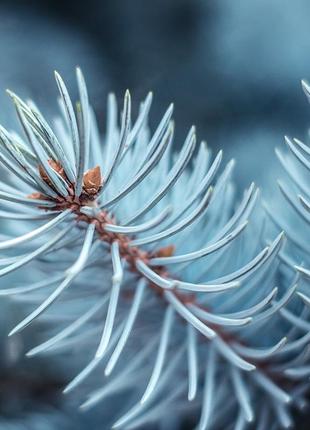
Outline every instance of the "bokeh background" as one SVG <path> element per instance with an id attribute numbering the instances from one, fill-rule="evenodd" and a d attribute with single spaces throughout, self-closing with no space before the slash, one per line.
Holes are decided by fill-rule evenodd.
<path id="1" fill-rule="evenodd" d="M 105 116 L 107 92 L 114 91 L 120 100 L 126 88 L 130 89 L 136 102 L 142 99 L 150 89 L 155 93 L 151 121 L 154 125 L 170 102 L 174 100 L 177 131 L 176 148 L 183 140 L 191 124 L 197 125 L 199 139 L 205 139 L 214 151 L 223 147 L 226 160 L 234 156 L 237 162 L 235 177 L 240 190 L 254 180 L 264 188 L 268 187 L 271 175 L 275 179 L 278 169 L 274 154 L 274 147 L 283 145 L 284 133 L 307 140 L 310 108 L 300 88 L 300 78 L 310 78 L 310 0 L 153 0 L 81 0 L 63 1 L 41 0 L 0 0 L 0 122 L 10 126 L 13 122 L 13 110 L 4 90 L 8 87 L 25 97 L 34 98 L 41 109 L 51 116 L 56 108 L 56 86 L 53 81 L 53 69 L 59 70 L 74 92 L 74 67 L 80 64 L 87 78 L 91 99 L 103 127 Z M 23 347 L 9 345 L 2 340 L 8 355 L 15 351 L 14 366 L 18 363 Z M 13 317 L 2 317 L 2 332 Z M 2 375 L 9 374 L 5 363 Z M 59 423 L 58 429 L 68 428 Z M 53 393 L 57 390 L 52 382 Z"/>
<path id="2" fill-rule="evenodd" d="M 33 97 L 46 109 L 53 109 L 56 92 L 52 72 L 56 67 L 73 85 L 75 64 L 82 67 L 88 80 L 92 101 L 103 122 L 106 96 L 112 89 L 120 99 L 126 87 L 130 89 L 137 102 L 151 89 L 155 94 L 152 117 L 154 124 L 170 102 L 174 100 L 177 129 L 176 145 L 181 142 L 190 126 L 196 123 L 200 139 L 206 139 L 212 149 L 223 148 L 227 158 L 237 158 L 236 180 L 244 186 L 252 179 L 264 186 L 274 166 L 274 146 L 283 144 L 283 134 L 290 134 L 305 138 L 307 132 L 309 108 L 300 88 L 300 79 L 310 77 L 310 37 L 309 32 L 310 2 L 306 0 L 158 0 L 150 2 L 143 0 L 83 0 L 67 1 L 39 0 L 1 0 L 0 5 L 0 59 L 0 120 L 7 121 L 11 114 L 5 101 L 4 90 L 9 86 L 23 95 Z"/>

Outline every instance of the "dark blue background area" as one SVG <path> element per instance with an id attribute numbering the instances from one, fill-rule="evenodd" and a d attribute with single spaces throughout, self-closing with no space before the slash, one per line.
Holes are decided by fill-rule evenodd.
<path id="1" fill-rule="evenodd" d="M 198 0 L 158 0 L 150 3 L 140 0 L 124 1 L 98 0 L 57 2 L 53 1 L 1 1 L 3 14 L 0 26 L 1 34 L 11 34 L 12 40 L 5 44 L 5 55 L 2 54 L 0 76 L 9 73 L 9 86 L 25 86 L 32 96 L 44 104 L 51 93 L 52 71 L 56 66 L 69 80 L 73 77 L 72 69 L 76 63 L 82 66 L 88 79 L 92 100 L 100 118 L 104 119 L 106 94 L 110 90 L 114 90 L 120 99 L 126 87 L 130 89 L 135 100 L 140 100 L 150 88 L 155 94 L 152 118 L 154 125 L 170 101 L 175 101 L 175 115 L 177 126 L 176 146 L 181 143 L 189 126 L 197 124 L 199 138 L 206 139 L 212 148 L 224 148 L 227 159 L 237 157 L 236 179 L 244 186 L 253 179 L 265 187 L 274 168 L 274 146 L 283 144 L 283 134 L 292 134 L 306 140 L 309 109 L 300 89 L 300 79 L 310 77 L 310 40 L 309 31 L 310 3 L 306 0 L 256 0 L 251 2 L 223 0 L 214 1 Z M 6 64 L 6 57 L 16 56 L 14 72 Z M 14 39 L 20 50 L 13 46 Z"/>
<path id="2" fill-rule="evenodd" d="M 69 1 L 35 0 L 24 1 L 8 0 L 0 2 L 0 122 L 11 123 L 11 112 L 4 91 L 8 87 L 34 99 L 49 114 L 56 105 L 56 86 L 53 81 L 53 69 L 58 68 L 74 92 L 74 67 L 79 64 L 85 72 L 91 98 L 100 121 L 104 125 L 106 110 L 106 97 L 109 91 L 114 91 L 120 101 L 126 88 L 130 89 L 136 106 L 149 90 L 154 91 L 154 97 L 151 124 L 155 125 L 171 101 L 175 102 L 176 137 L 175 148 L 179 147 L 192 123 L 197 126 L 199 139 L 205 139 L 213 150 L 224 149 L 225 159 L 236 158 L 237 163 L 235 176 L 240 189 L 254 180 L 264 188 L 277 178 L 278 165 L 274 155 L 274 147 L 283 145 L 284 133 L 307 141 L 310 107 L 301 90 L 300 78 L 310 79 L 310 0 L 153 0 L 81 0 Z"/>

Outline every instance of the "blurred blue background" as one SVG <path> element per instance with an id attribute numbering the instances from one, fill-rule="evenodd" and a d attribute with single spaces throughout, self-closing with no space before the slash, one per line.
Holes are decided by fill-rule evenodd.
<path id="1" fill-rule="evenodd" d="M 175 116 L 177 128 L 175 147 L 181 144 L 191 124 L 197 125 L 199 139 L 205 139 L 214 151 L 223 147 L 226 159 L 237 158 L 236 179 L 240 189 L 254 180 L 263 187 L 267 187 L 271 177 L 276 178 L 278 166 L 274 154 L 274 147 L 283 145 L 283 134 L 289 134 L 307 140 L 310 108 L 300 88 L 300 78 L 310 78 L 310 36 L 309 32 L 310 0 L 159 0 L 146 2 L 142 0 L 81 0 L 56 2 L 51 0 L 1 0 L 0 8 L 0 122 L 10 126 L 13 122 L 13 110 L 4 90 L 8 87 L 25 97 L 32 97 L 44 112 L 51 114 L 56 106 L 56 86 L 53 81 L 53 69 L 60 71 L 74 93 L 74 67 L 80 64 L 86 76 L 92 101 L 103 129 L 105 117 L 107 92 L 114 91 L 120 100 L 126 88 L 130 89 L 137 104 L 152 89 L 155 95 L 150 123 L 155 124 L 171 101 L 175 102 Z M 56 370 L 56 383 L 50 375 L 48 381 L 56 397 L 66 377 Z M 8 332 L 5 325 L 12 325 L 12 317 L 1 319 L 2 333 Z M 7 375 L 7 364 L 2 364 L 1 375 Z M 8 347 L 4 335 L 0 339 L 4 349 Z M 22 355 L 19 351 L 12 372 L 19 361 Z M 8 385 L 5 381 L 2 385 L 4 391 Z M 67 428 L 60 423 L 58 429 Z"/>
<path id="2" fill-rule="evenodd" d="M 41 106 L 52 107 L 56 93 L 52 72 L 56 67 L 69 81 L 74 79 L 73 67 L 78 64 L 82 66 L 87 78 L 93 103 L 100 118 L 104 121 L 106 94 L 112 89 L 120 100 L 126 87 L 130 89 L 137 102 L 151 89 L 155 94 L 152 118 L 154 125 L 170 101 L 175 101 L 175 115 L 177 126 L 176 146 L 181 142 L 191 124 L 197 124 L 199 137 L 206 140 L 213 149 L 224 148 L 227 159 L 237 157 L 236 179 L 243 186 L 253 179 L 264 187 L 274 167 L 274 146 L 283 144 L 283 134 L 292 134 L 304 139 L 307 133 L 309 109 L 300 89 L 300 79 L 310 77 L 310 39 L 309 32 L 310 4 L 309 0 L 254 0 L 250 2 L 239 0 L 158 0 L 151 2 L 140 0 L 123 1 L 115 0 L 98 0 L 57 2 L 50 0 L 32 0 L 26 1 L 9 0 L 0 2 L 0 47 L 1 51 L 0 88 L 2 95 L 7 86 L 36 99 Z M 9 111 L 4 103 L 4 94 L 0 101 L 0 119 L 6 120 Z"/>

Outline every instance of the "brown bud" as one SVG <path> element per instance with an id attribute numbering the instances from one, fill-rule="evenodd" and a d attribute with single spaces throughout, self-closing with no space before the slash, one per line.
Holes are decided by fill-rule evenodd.
<path id="1" fill-rule="evenodd" d="M 97 166 L 91 169 L 90 169 L 84 173 L 83 180 L 83 188 L 85 193 L 90 195 L 94 195 L 98 193 L 102 185 L 102 180 L 100 167 L 98 166 Z"/>
<path id="2" fill-rule="evenodd" d="M 66 175 L 65 174 L 64 169 L 61 164 L 57 161 L 55 161 L 51 159 L 49 159 L 48 162 L 49 164 L 53 169 L 55 171 L 64 179 L 66 179 Z"/>
<path id="3" fill-rule="evenodd" d="M 38 199 L 43 200 L 47 198 L 42 194 L 39 192 L 35 192 L 27 196 L 30 199 Z"/>
<path id="4" fill-rule="evenodd" d="M 158 257 L 169 257 L 173 255 L 175 251 L 175 246 L 173 245 L 168 245 L 168 246 L 160 248 L 160 249 L 156 251 L 155 256 Z"/>
<path id="5" fill-rule="evenodd" d="M 45 169 L 40 165 L 39 166 L 39 173 L 43 181 L 49 184 L 50 186 L 51 184 L 51 182 L 49 178 L 46 173 Z"/>
<path id="6" fill-rule="evenodd" d="M 66 180 L 67 179 L 63 168 L 61 164 L 57 161 L 52 160 L 54 159 L 50 159 L 49 158 L 48 163 L 54 171 L 56 171 L 62 178 Z M 49 186 L 53 186 L 52 181 L 51 181 L 42 165 L 39 165 L 39 173 L 44 182 L 46 182 Z"/>

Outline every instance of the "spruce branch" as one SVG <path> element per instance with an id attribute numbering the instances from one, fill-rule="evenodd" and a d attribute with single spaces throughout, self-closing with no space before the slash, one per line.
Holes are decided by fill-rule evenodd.
<path id="1" fill-rule="evenodd" d="M 102 141 L 88 97 L 82 71 L 76 69 L 80 101 L 74 105 L 62 78 L 56 72 L 63 117 L 55 122 L 55 132 L 33 103 L 26 103 L 10 91 L 26 140 L 4 129 L 0 129 L 0 161 L 15 177 L 11 184 L 1 184 L 0 196 L 2 203 L 1 218 L 22 222 L 27 231 L 19 236 L 2 238 L 0 249 L 9 252 L 1 260 L 0 277 L 8 276 L 15 270 L 33 272 L 33 285 L 15 285 L 0 291 L 0 295 L 18 295 L 26 293 L 36 306 L 9 334 L 12 335 L 24 329 L 36 319 L 51 315 L 56 301 L 63 311 L 53 318 L 66 326 L 27 353 L 31 356 L 59 349 L 67 350 L 76 344 L 93 353 L 89 362 L 64 390 L 68 392 L 88 381 L 97 368 L 103 368 L 104 387 L 91 392 L 81 408 L 87 409 L 115 393 L 133 392 L 137 402 L 132 406 L 131 395 L 126 398 L 130 410 L 113 423 L 113 428 L 141 427 L 170 413 L 184 414 L 189 409 L 202 409 L 198 428 L 221 429 L 231 425 L 231 416 L 237 416 L 235 428 L 242 428 L 255 420 L 256 428 L 268 429 L 274 420 L 281 426 L 289 424 L 289 404 L 302 405 L 304 398 L 302 372 L 292 372 L 293 363 L 305 360 L 300 351 L 308 342 L 308 336 L 295 337 L 287 322 L 291 313 L 290 306 L 301 299 L 295 294 L 298 278 L 292 275 L 288 286 L 275 287 L 284 237 L 281 231 L 266 245 L 263 240 L 264 222 L 258 202 L 258 190 L 252 183 L 237 206 L 231 178 L 234 162 L 230 162 L 221 172 L 222 151 L 211 161 L 209 149 L 203 141 L 196 152 L 196 131 L 191 128 L 177 156 L 171 153 L 174 136 L 173 105 L 169 107 L 151 137 L 147 122 L 152 98 L 150 93 L 141 105 L 138 117 L 132 123 L 130 94 L 126 90 L 119 126 L 115 96 L 109 95 L 107 129 Z"/>

